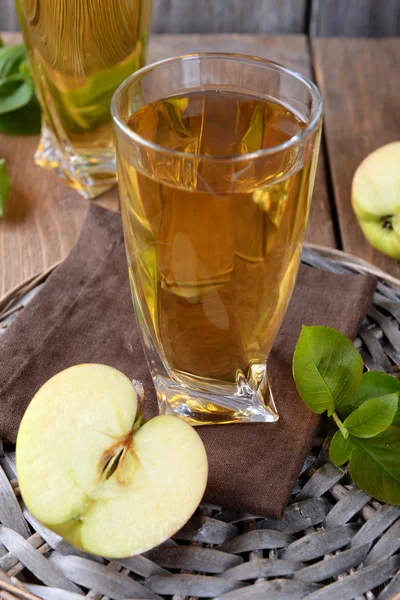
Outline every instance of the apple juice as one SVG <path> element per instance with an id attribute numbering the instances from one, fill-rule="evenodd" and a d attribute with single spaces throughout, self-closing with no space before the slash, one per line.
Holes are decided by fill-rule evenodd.
<path id="1" fill-rule="evenodd" d="M 228 90 L 196 90 L 184 94 L 157 100 L 138 109 L 126 123 L 134 133 L 167 151 L 156 156 L 152 145 L 139 158 L 120 146 L 120 186 L 129 268 L 139 321 L 143 320 L 167 368 L 179 377 L 186 376 L 199 382 L 236 383 L 263 368 L 289 302 L 298 268 L 309 208 L 316 157 L 311 147 L 289 144 L 276 153 L 272 149 L 303 133 L 306 125 L 296 114 L 272 99 Z"/>
<path id="2" fill-rule="evenodd" d="M 85 194 L 96 195 L 90 191 L 92 187 L 113 184 L 115 180 L 115 163 L 113 151 L 113 136 L 110 106 L 112 95 L 125 78 L 144 65 L 151 10 L 151 0 L 39 0 L 16 0 L 16 7 L 29 58 L 32 75 L 42 110 L 43 119 L 42 138 L 35 159 L 37 163 L 67 177 L 73 187 Z"/>

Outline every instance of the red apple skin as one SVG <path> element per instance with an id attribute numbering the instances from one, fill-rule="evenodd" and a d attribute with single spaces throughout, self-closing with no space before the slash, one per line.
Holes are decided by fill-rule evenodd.
<path id="1" fill-rule="evenodd" d="M 352 185 L 351 199 L 353 208 L 363 233 L 372 246 L 383 253 L 395 259 L 400 261 L 400 141 L 388 144 L 379 148 L 370 154 L 361 162 L 354 175 Z"/>

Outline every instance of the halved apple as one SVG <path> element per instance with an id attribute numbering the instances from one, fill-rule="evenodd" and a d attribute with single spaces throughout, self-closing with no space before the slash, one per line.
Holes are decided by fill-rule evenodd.
<path id="1" fill-rule="evenodd" d="M 355 172 L 352 185 L 352 205 L 361 227 L 365 236 L 372 246 L 395 259 L 400 261 L 400 142 L 394 142 L 378 148 L 364 159 Z"/>
<path id="2" fill-rule="evenodd" d="M 134 387 L 127 377 L 112 367 L 95 364 L 83 364 L 66 369 L 47 381 L 37 393 L 28 407 L 21 423 L 17 441 L 17 470 L 22 497 L 31 513 L 46 526 L 61 535 L 72 544 L 88 552 L 112 558 L 131 556 L 145 551 L 159 544 L 179 530 L 195 511 L 203 495 L 207 479 L 207 458 L 203 443 L 195 430 L 185 422 L 174 416 L 159 416 L 140 426 L 140 419 L 136 422 L 138 401 Z"/>

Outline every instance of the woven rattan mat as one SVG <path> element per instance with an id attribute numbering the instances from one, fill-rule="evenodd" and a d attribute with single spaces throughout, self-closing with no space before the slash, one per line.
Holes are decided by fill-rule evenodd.
<path id="1" fill-rule="evenodd" d="M 293 600 L 303 598 L 310 600 L 400 600 L 400 507 L 385 505 L 373 499 L 353 484 L 345 470 L 336 468 L 328 461 L 323 438 L 319 438 L 305 464 L 294 489 L 291 501 L 280 521 L 247 514 L 235 514 L 218 506 L 202 505 L 183 529 L 166 543 L 142 556 L 110 561 L 81 553 L 35 521 L 22 504 L 17 483 L 13 448 L 5 448 L 0 457 L 0 598 L 7 600 L 34 600 L 39 597 L 48 600 L 78 600 L 84 596 L 92 600 L 112 600 L 166 598 L 177 600 L 195 600 L 199 598 L 214 598 L 230 600 Z M 371 308 L 359 331 L 355 344 L 361 353 L 367 368 L 384 371 L 400 378 L 400 282 L 362 261 L 338 251 L 308 246 L 303 253 L 303 262 L 313 267 L 343 273 L 368 272 L 378 277 L 379 283 Z M 0 301 L 0 334 L 40 287 L 48 272 L 16 288 Z"/>

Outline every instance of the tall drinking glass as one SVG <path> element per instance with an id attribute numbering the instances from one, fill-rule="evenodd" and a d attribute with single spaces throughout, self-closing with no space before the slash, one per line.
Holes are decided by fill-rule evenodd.
<path id="1" fill-rule="evenodd" d="M 93 197 L 112 186 L 116 180 L 116 171 L 110 105 L 113 93 L 125 78 L 144 64 L 151 10 L 151 0 L 16 0 L 16 6 L 23 35 L 28 52 L 32 74 L 43 114 L 41 140 L 35 155 L 36 163 L 55 172 L 85 197 Z"/>
<path id="2" fill-rule="evenodd" d="M 142 69 L 124 82 L 115 93 L 111 108 L 115 124 L 118 176 L 130 279 L 135 307 L 147 359 L 156 389 L 161 413 L 175 413 L 194 424 L 278 420 L 278 412 L 268 385 L 266 361 L 286 311 L 296 278 L 312 193 L 320 139 L 322 104 L 317 88 L 299 74 L 274 63 L 253 57 L 224 54 L 200 54 L 165 60 Z"/>

